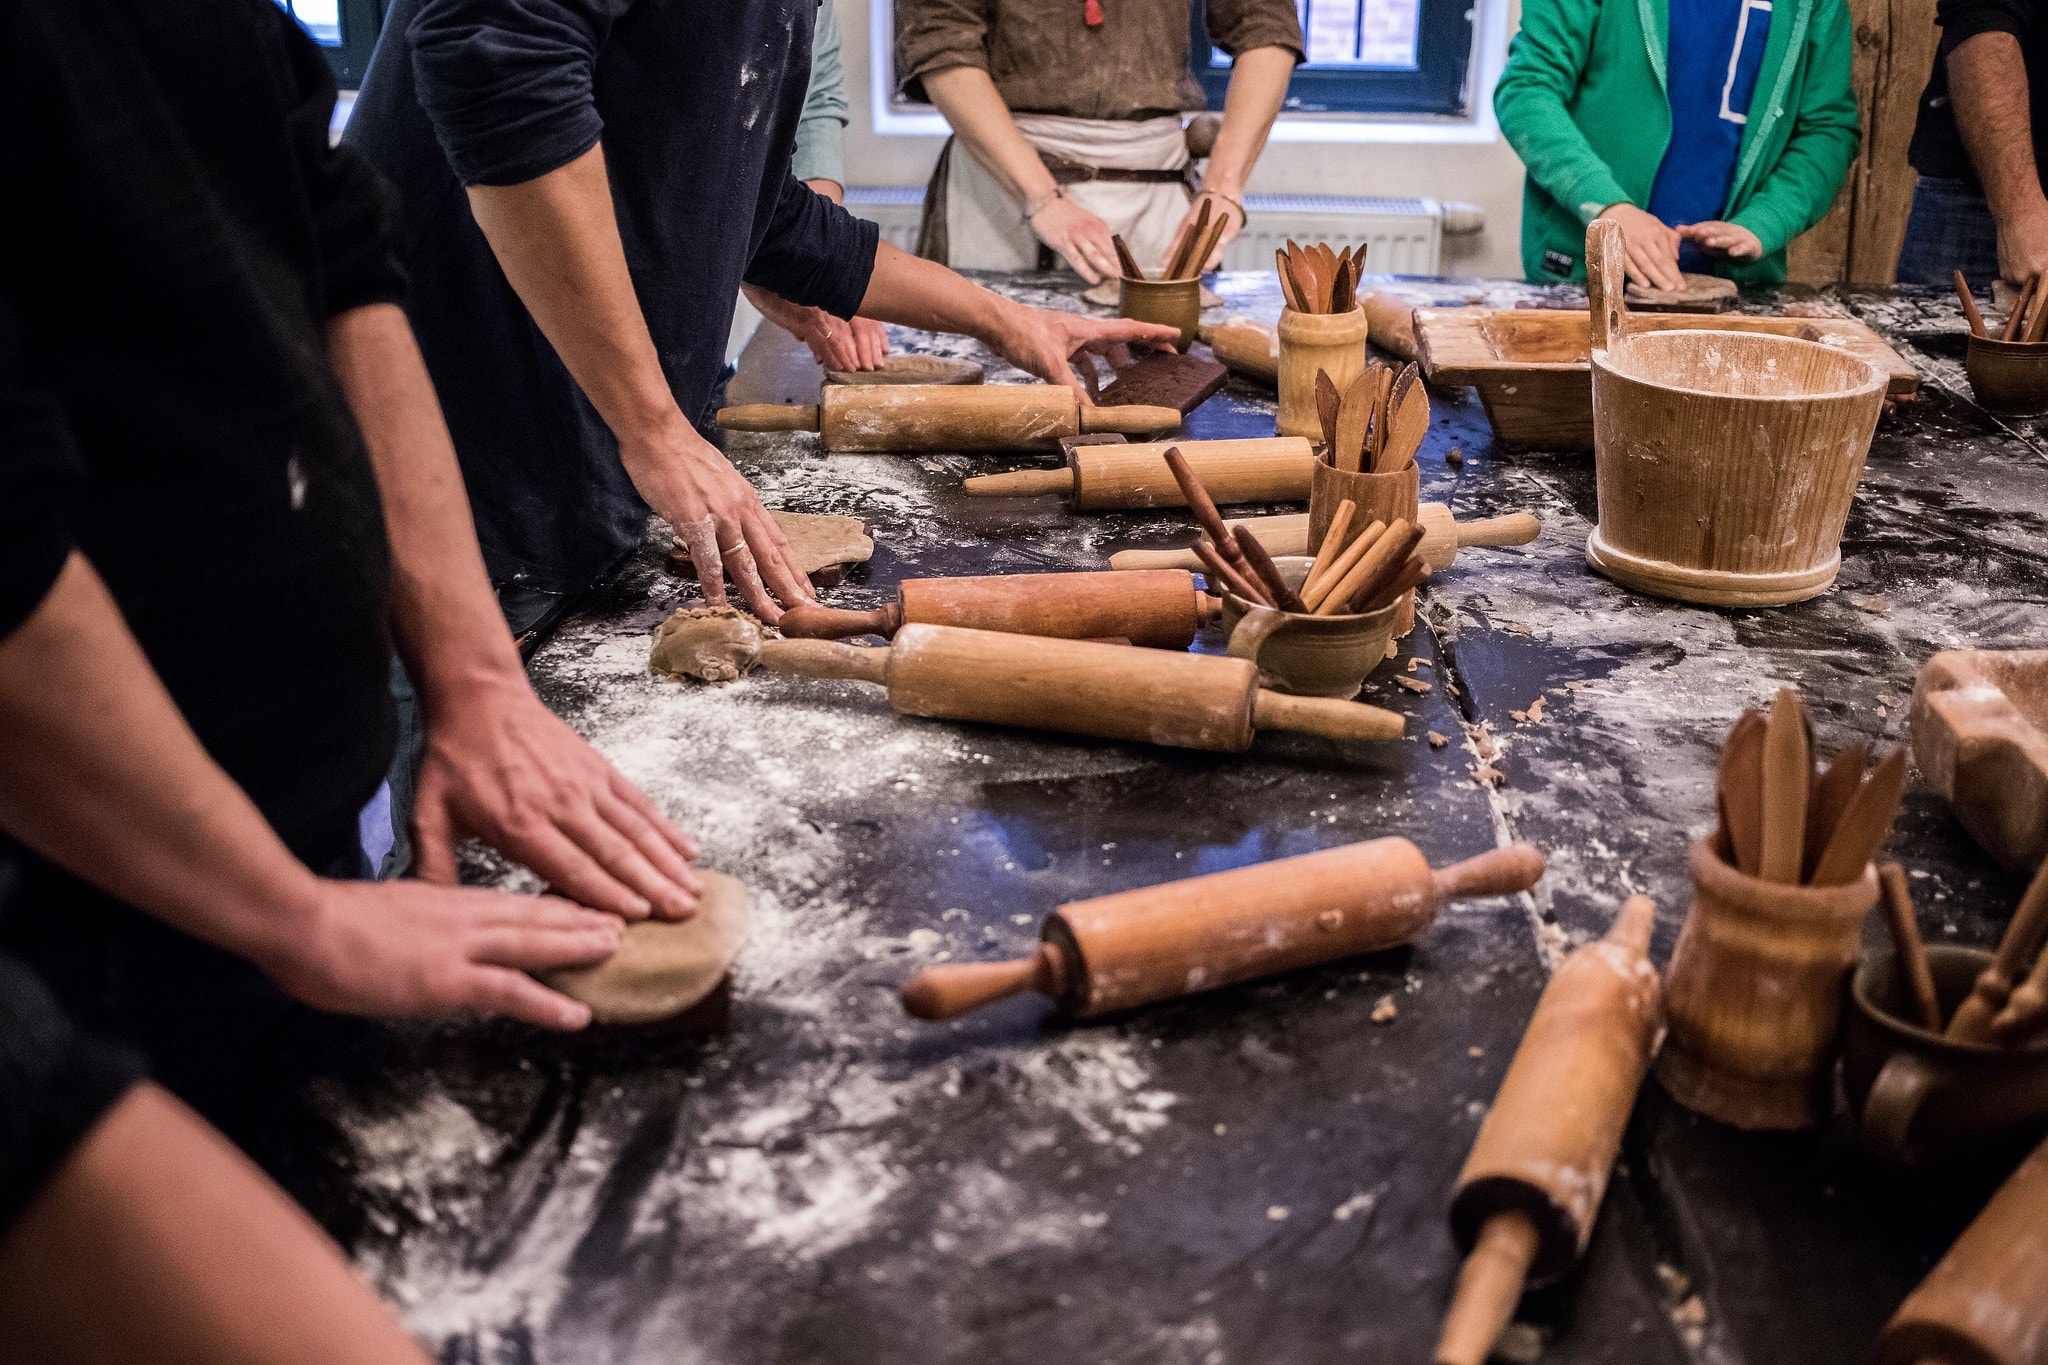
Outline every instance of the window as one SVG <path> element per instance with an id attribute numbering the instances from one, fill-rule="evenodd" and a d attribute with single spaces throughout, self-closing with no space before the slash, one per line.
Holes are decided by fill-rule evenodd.
<path id="1" fill-rule="evenodd" d="M 1284 109 L 1288 113 L 1394 113 L 1460 117 L 1470 114 L 1469 74 L 1472 64 L 1476 0 L 1297 0 L 1308 59 L 1295 70 Z M 1208 65 L 1197 70 L 1212 108 L 1221 109 L 1231 60 L 1209 42 L 1201 4 L 1193 9 L 1194 53 L 1209 53 Z"/>
<path id="2" fill-rule="evenodd" d="M 382 20 L 383 0 L 277 0 L 281 7 L 294 16 L 325 52 L 338 84 L 345 89 L 358 88 L 373 51 Z"/>

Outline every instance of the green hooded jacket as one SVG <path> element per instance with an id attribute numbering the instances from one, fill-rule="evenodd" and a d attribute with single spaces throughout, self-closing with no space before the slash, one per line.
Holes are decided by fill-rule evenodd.
<path id="1" fill-rule="evenodd" d="M 1608 206 L 1619 201 L 1645 206 L 1672 134 L 1665 57 L 1669 0 L 1527 0 L 1494 99 L 1502 133 L 1526 165 L 1521 249 L 1525 272 L 1532 281 L 1583 281 L 1585 227 Z M 1852 34 L 1845 0 L 1776 0 L 1724 218 L 1754 232 L 1765 250 L 1757 261 L 1723 263 L 1723 272 L 1736 281 L 1773 283 L 1785 280 L 1785 244 L 1826 215 L 1859 144 L 1858 113 L 1851 85 Z"/>

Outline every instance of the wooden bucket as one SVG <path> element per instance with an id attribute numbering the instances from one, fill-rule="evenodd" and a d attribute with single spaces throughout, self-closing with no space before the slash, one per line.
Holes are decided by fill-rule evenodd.
<path id="1" fill-rule="evenodd" d="M 1820 344 L 1785 337 L 1713 330 L 1655 331 L 1633 329 L 1623 298 L 1623 248 L 1619 226 L 1602 219 L 1588 229 L 1588 256 L 1593 335 L 1591 358 L 1599 521 L 1586 550 L 1592 568 L 1626 586 L 1664 597 L 1714 606 L 1767 607 L 1806 599 L 1827 590 L 1839 572 L 1841 536 L 1883 404 L 1888 376 L 1867 361 Z"/>

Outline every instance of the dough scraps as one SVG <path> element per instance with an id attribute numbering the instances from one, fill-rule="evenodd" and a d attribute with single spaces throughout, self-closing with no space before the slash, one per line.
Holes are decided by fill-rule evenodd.
<path id="1" fill-rule="evenodd" d="M 728 682 L 738 679 L 755 661 L 765 634 L 759 622 L 746 612 L 730 606 L 680 608 L 658 626 L 649 667 L 657 675 L 711 682 Z"/>
<path id="2" fill-rule="evenodd" d="M 742 883 L 721 873 L 708 872 L 696 915 L 686 921 L 643 920 L 627 927 L 620 948 L 607 961 L 591 966 L 560 969 L 539 974 L 543 983 L 591 1007 L 595 1023 L 637 1025 L 668 1019 L 699 1003 L 717 987 L 745 944 L 750 917 L 750 894 Z"/>
<path id="3" fill-rule="evenodd" d="M 872 556 L 874 543 L 862 521 L 857 517 L 770 511 L 773 518 L 788 539 L 801 567 L 817 586 L 834 586 L 840 581 L 847 565 L 866 562 Z M 667 560 L 671 569 L 695 577 L 695 566 L 680 538 L 672 544 Z"/>

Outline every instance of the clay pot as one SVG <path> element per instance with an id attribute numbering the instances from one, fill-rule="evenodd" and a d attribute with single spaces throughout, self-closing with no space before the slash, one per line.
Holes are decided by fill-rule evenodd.
<path id="1" fill-rule="evenodd" d="M 2020 343 L 1970 336 L 1966 356 L 1966 371 L 1976 400 L 1986 410 L 2006 415 L 2027 416 L 2048 412 L 2048 342 Z"/>
<path id="2" fill-rule="evenodd" d="M 1316 372 L 1325 371 L 1342 394 L 1364 370 L 1367 359 L 1368 319 L 1362 308 L 1343 314 L 1306 314 L 1283 308 L 1278 326 L 1279 343 L 1277 432 L 1283 435 L 1298 435 L 1320 442 L 1321 426 L 1315 396 Z"/>
<path id="3" fill-rule="evenodd" d="M 1798 1129 L 1815 1125 L 1830 1107 L 1845 978 L 1857 956 L 1863 922 L 1879 896 L 1875 867 L 1846 885 L 1813 887 L 1764 882 L 1727 865 L 1703 839 L 1690 852 L 1695 895 L 1667 972 L 1668 1036 L 1656 1070 L 1662 1085 L 1680 1104 L 1744 1129 Z"/>
<path id="4" fill-rule="evenodd" d="M 1222 613 L 1232 657 L 1250 660 L 1258 667 L 1262 687 L 1300 695 L 1349 699 L 1358 693 L 1369 673 L 1385 658 L 1388 644 L 1395 638 L 1400 602 L 1369 613 L 1317 616 L 1279 611 L 1259 604 L 1248 603 L 1224 589 Z M 1274 561 L 1284 580 L 1298 589 L 1313 562 L 1306 556 L 1281 556 Z"/>
<path id="5" fill-rule="evenodd" d="M 1347 545 L 1377 520 L 1391 524 L 1397 517 L 1417 525 L 1419 518 L 1419 468 L 1412 464 L 1403 470 L 1382 474 L 1342 471 L 1320 459 L 1314 464 L 1311 475 L 1309 537 L 1307 544 L 1313 552 L 1319 549 L 1339 503 L 1349 498 L 1357 507 L 1348 525 L 1343 543 Z M 1414 592 L 1401 597 L 1393 631 L 1404 638 L 1414 627 Z"/>
<path id="6" fill-rule="evenodd" d="M 2008 1159 L 2048 1131 L 2048 1037 L 2018 1048 L 1950 1041 L 1911 1022 L 1911 1010 L 1889 954 L 1866 956 L 1853 977 L 1843 1041 L 1843 1083 L 1864 1146 L 1876 1156 L 1903 1166 L 1967 1157 Z M 1993 959 L 1989 950 L 1937 945 L 1926 950 L 1938 1000 L 1945 1018 L 1969 995 L 1978 975 Z"/>
<path id="7" fill-rule="evenodd" d="M 1177 343 L 1184 354 L 1197 339 L 1201 308 L 1201 287 L 1199 279 L 1171 280 L 1144 280 L 1122 277 L 1119 286 L 1119 315 L 1124 318 L 1176 327 L 1181 331 Z"/>

